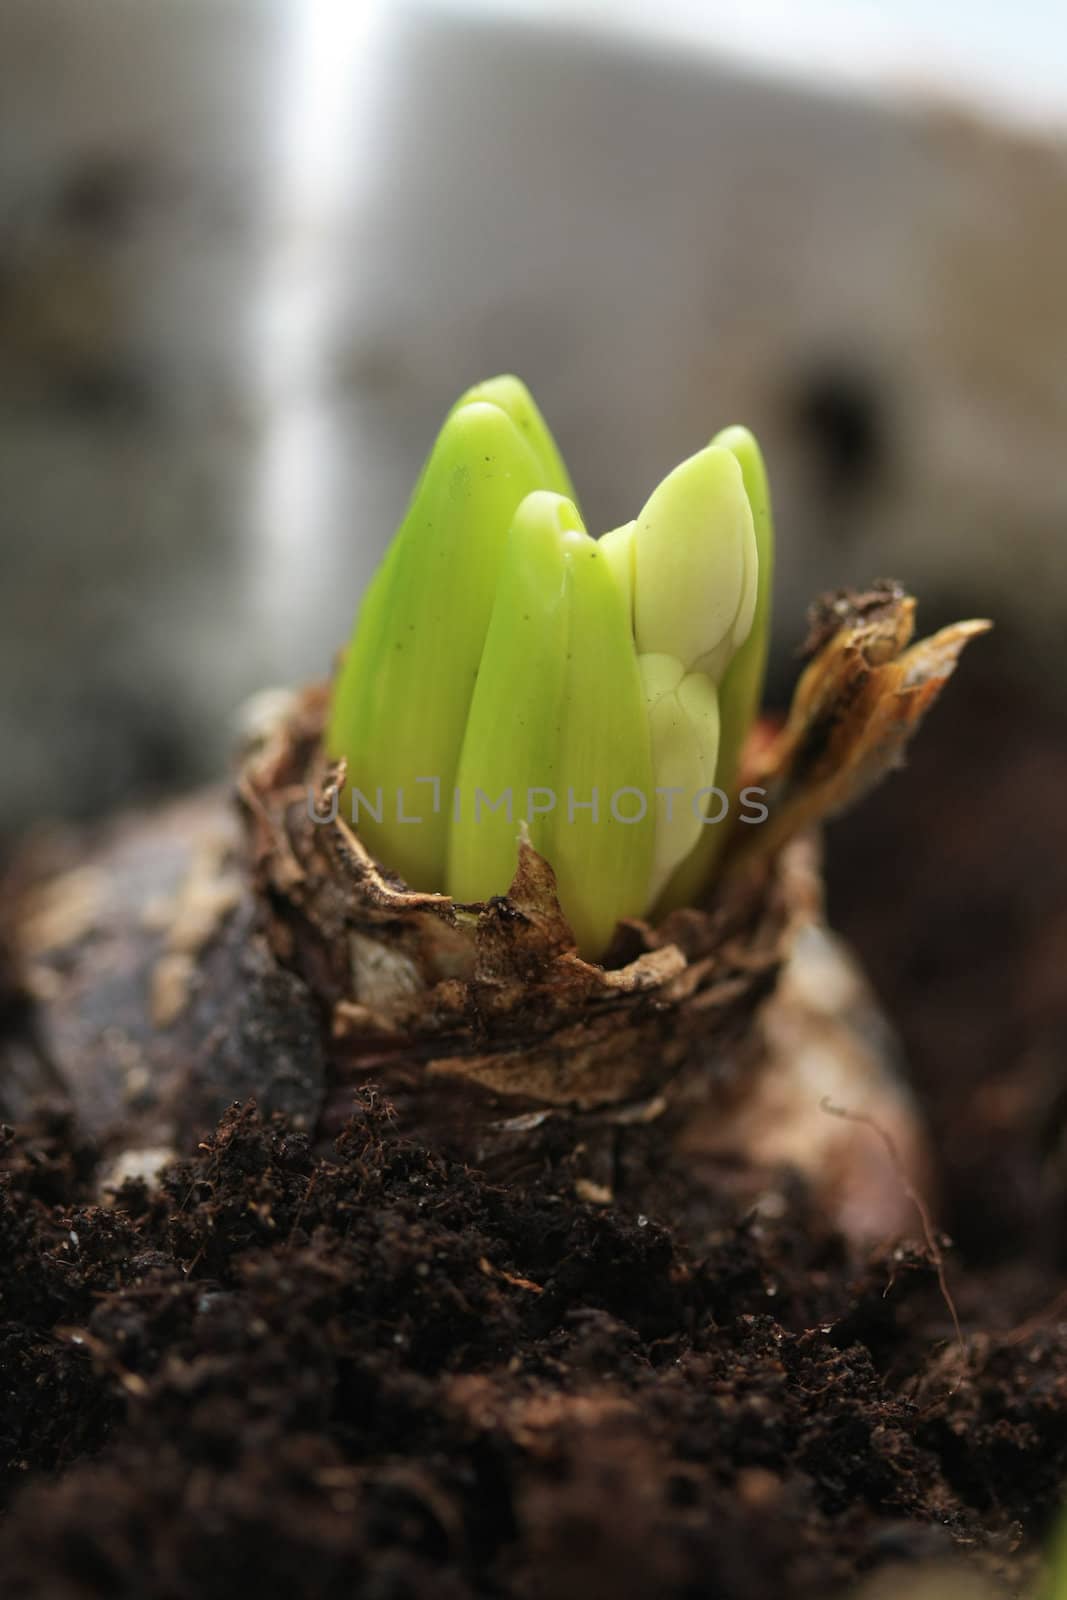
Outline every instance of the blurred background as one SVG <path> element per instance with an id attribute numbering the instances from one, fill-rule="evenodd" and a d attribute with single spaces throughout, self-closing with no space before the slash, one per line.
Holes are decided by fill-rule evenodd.
<path id="1" fill-rule="evenodd" d="M 1067 10 L 1036 0 L 980 9 L 956 0 L 791 4 L 787 1 L 523 4 L 513 0 L 2 0 L 0 25 L 0 831 L 55 813 L 85 815 L 224 771 L 239 705 L 254 690 L 327 671 L 446 407 L 469 382 L 508 369 L 528 380 L 560 440 L 594 531 L 625 520 L 669 466 L 734 419 L 755 427 L 769 458 L 781 525 L 775 679 L 787 682 L 806 604 L 823 586 L 897 576 L 923 596 L 925 624 L 975 609 L 998 618 L 1001 655 L 1022 680 L 1058 689 L 1067 482 Z"/>

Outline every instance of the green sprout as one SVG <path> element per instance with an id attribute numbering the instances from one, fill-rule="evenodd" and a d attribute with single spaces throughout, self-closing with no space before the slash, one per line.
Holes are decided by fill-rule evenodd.
<path id="1" fill-rule="evenodd" d="M 560 901 L 584 956 L 601 956 L 620 918 L 642 916 L 697 899 L 708 887 L 726 831 L 741 748 L 758 706 L 766 655 L 772 557 L 770 503 L 761 455 L 750 433 L 733 427 L 668 474 L 634 521 L 596 540 L 585 531 L 559 451 L 524 384 L 508 375 L 469 389 L 448 414 L 397 534 L 368 590 L 334 690 L 326 737 L 328 755 L 347 762 L 345 805 L 371 853 L 415 889 L 444 892 L 468 902 L 506 893 L 515 871 L 521 828 L 555 870 Z"/>

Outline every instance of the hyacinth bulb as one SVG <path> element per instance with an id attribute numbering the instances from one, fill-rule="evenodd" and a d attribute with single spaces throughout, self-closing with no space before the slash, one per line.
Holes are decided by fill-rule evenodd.
<path id="1" fill-rule="evenodd" d="M 759 448 L 745 429 L 730 429 L 667 475 L 634 521 L 596 541 L 585 530 L 562 457 L 529 393 L 515 377 L 500 377 L 467 391 L 451 410 L 417 484 L 410 508 L 368 591 L 335 687 L 326 738 L 328 753 L 347 762 L 347 801 L 368 848 L 415 889 L 444 892 L 466 903 L 506 892 L 515 871 L 521 828 L 555 870 L 560 902 L 584 956 L 602 955 L 618 921 L 703 894 L 726 832 L 716 791 L 730 791 L 744 737 L 757 710 L 765 659 L 772 551 L 769 497 Z"/>

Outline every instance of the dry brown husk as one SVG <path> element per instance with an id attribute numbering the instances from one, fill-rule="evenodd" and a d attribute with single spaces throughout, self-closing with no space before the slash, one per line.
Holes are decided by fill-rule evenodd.
<path id="1" fill-rule="evenodd" d="M 267 929 L 278 958 L 294 964 L 329 1008 L 338 1086 L 375 1080 L 407 1119 L 476 1144 L 483 1157 L 502 1118 L 531 1114 L 642 1116 L 692 1066 L 709 1069 L 709 1042 L 715 1042 L 728 1076 L 728 1041 L 736 1038 L 774 982 L 791 919 L 798 913 L 783 856 L 761 863 L 731 881 L 711 911 L 676 911 L 657 928 L 635 920 L 621 925 L 603 966 L 581 959 L 558 901 L 553 870 L 524 839 L 519 843 L 517 872 L 507 894 L 475 905 L 410 890 L 375 863 L 338 811 L 331 823 L 312 819 L 333 814 L 344 772 L 324 765 L 320 740 L 326 692 L 316 689 L 300 697 L 264 752 L 243 769 L 241 789 L 257 878 L 270 911 Z"/>
<path id="2" fill-rule="evenodd" d="M 49 1072 L 66 1080 L 83 1120 L 116 1143 L 120 1157 L 190 1143 L 227 1101 L 251 1093 L 325 1136 L 342 1124 L 356 1088 L 375 1083 L 394 1105 L 403 1128 L 469 1160 L 515 1173 L 562 1147 L 587 1153 L 572 1169 L 590 1201 L 613 1198 L 615 1139 L 651 1123 L 691 1160 L 727 1164 L 757 1195 L 768 1171 L 801 1168 L 856 1239 L 893 1231 L 909 1222 L 908 1184 L 922 1176 L 923 1144 L 884 1026 L 854 964 L 824 927 L 813 826 L 892 765 L 980 624 L 961 624 L 909 649 L 915 602 L 886 584 L 860 596 L 833 596 L 820 608 L 811 656 L 782 732 L 753 742 L 747 778 L 766 787 L 773 805 L 767 824 L 737 831 L 709 905 L 676 911 L 658 924 L 622 923 L 602 967 L 577 955 L 548 864 L 525 842 L 509 893 L 473 906 L 410 890 L 371 858 L 340 813 L 330 818 L 344 775 L 325 764 L 320 741 L 328 691 L 317 686 L 292 697 L 244 761 L 237 781 L 244 839 L 236 840 L 215 797 L 124 824 L 94 856 L 24 896 L 17 941 L 27 989 L 36 997 L 32 1041 Z M 827 1116 L 824 1100 L 874 1121 L 883 1138 L 871 1139 L 869 1125 Z M 154 927 L 144 905 L 151 897 L 165 907 Z"/>

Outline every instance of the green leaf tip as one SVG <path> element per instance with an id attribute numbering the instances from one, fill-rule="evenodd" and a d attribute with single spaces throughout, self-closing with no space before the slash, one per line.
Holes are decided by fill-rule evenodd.
<path id="1" fill-rule="evenodd" d="M 595 541 L 585 530 L 561 455 L 527 388 L 514 376 L 500 376 L 465 391 L 448 414 L 393 543 L 368 590 L 334 692 L 326 737 L 327 753 L 348 763 L 345 807 L 372 853 L 417 889 L 443 891 L 467 903 L 506 892 L 516 869 L 521 826 L 555 870 L 560 900 L 584 956 L 601 955 L 619 921 L 703 891 L 727 829 L 712 823 L 708 795 L 732 784 L 741 744 L 757 709 L 766 653 L 772 540 L 766 475 L 756 442 L 744 428 L 730 428 L 664 478 L 635 520 Z"/>
<path id="2" fill-rule="evenodd" d="M 446 421 L 425 466 L 409 510 L 370 589 L 336 685 L 326 738 L 328 754 L 348 760 L 347 803 L 357 788 L 371 800 L 360 812 L 360 830 L 370 849 L 414 886 L 443 890 L 449 813 L 442 799 L 451 789 L 495 593 L 507 529 L 521 500 L 544 484 L 543 464 L 506 411 L 483 399 L 457 406 Z"/>
<path id="3" fill-rule="evenodd" d="M 487 402 L 494 404 L 509 416 L 530 447 L 540 464 L 544 487 L 575 503 L 576 497 L 565 463 L 542 415 L 525 384 L 514 375 L 504 374 L 469 388 L 456 403 L 454 411 L 472 403 Z"/>

